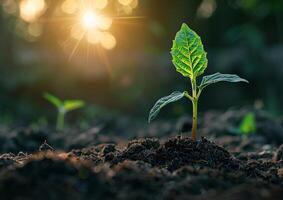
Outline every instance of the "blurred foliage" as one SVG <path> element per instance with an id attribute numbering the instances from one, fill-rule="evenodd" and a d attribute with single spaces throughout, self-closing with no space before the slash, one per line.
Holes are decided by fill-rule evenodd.
<path id="1" fill-rule="evenodd" d="M 38 0 L 38 8 L 34 18 L 21 10 L 21 4 L 30 0 L 2 0 L 0 7 L 0 111 L 1 119 L 7 121 L 14 119 L 35 120 L 49 111 L 48 104 L 41 99 L 42 91 L 49 91 L 65 98 L 76 98 L 83 99 L 92 104 L 99 105 L 110 110 L 119 110 L 126 114 L 145 117 L 151 104 L 160 96 L 169 92 L 173 89 L 189 87 L 188 81 L 175 74 L 168 52 L 171 46 L 174 35 L 182 22 L 186 22 L 201 35 L 210 61 L 208 73 L 215 71 L 221 71 L 225 73 L 236 73 L 251 81 L 249 87 L 223 86 L 212 89 L 204 94 L 200 101 L 200 110 L 211 109 L 225 109 L 232 105 L 252 104 L 255 100 L 263 100 L 264 108 L 275 114 L 282 114 L 283 90 L 282 80 L 283 72 L 283 22 L 283 1 L 277 0 L 187 0 L 144 0 L 136 1 L 129 6 L 124 6 L 120 0 L 108 0 L 108 5 L 100 11 L 107 16 L 116 17 L 108 31 L 115 37 L 116 47 L 110 51 L 95 45 L 90 45 L 83 40 L 75 51 L 76 41 L 70 38 L 70 27 L 72 23 L 63 19 L 74 16 L 71 14 L 62 12 L 62 7 L 66 0 Z M 190 105 L 185 105 L 174 109 L 178 113 L 190 112 Z M 222 96 L 227 96 L 224 102 Z"/>
<path id="2" fill-rule="evenodd" d="M 48 93 L 44 93 L 43 97 L 51 104 L 57 109 L 57 116 L 56 129 L 59 130 L 63 130 L 65 125 L 65 115 L 69 112 L 75 110 L 76 110 L 85 106 L 85 102 L 81 100 L 76 99 L 72 99 L 62 100 L 57 97 L 53 95 Z"/>
<path id="3" fill-rule="evenodd" d="M 253 133 L 256 133 L 257 126 L 256 123 L 255 114 L 251 112 L 249 113 L 247 113 L 242 120 L 240 125 L 239 128 L 239 133 L 243 136 L 247 136 Z"/>

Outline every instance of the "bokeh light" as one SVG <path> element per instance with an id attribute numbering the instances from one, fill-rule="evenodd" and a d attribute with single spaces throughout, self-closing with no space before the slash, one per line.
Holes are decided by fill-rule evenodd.
<path id="1" fill-rule="evenodd" d="M 3 0 L 3 10 L 8 14 L 15 14 L 17 12 L 18 6 L 16 2 L 14 1 L 16 0 Z"/>
<path id="2" fill-rule="evenodd" d="M 129 14 L 130 14 L 134 11 L 132 10 L 135 9 L 138 5 L 139 1 L 138 3 L 138 0 L 118 0 L 118 2 L 123 6 L 120 8 L 124 13 Z"/>
<path id="3" fill-rule="evenodd" d="M 67 28 L 69 22 L 71 22 L 70 27 L 70 37 L 80 42 L 85 41 L 90 44 L 98 44 L 105 49 L 109 50 L 115 47 L 117 42 L 114 34 L 109 32 L 116 14 L 114 11 L 118 11 L 118 19 L 121 14 L 129 15 L 138 6 L 139 0 L 62 0 L 59 4 L 59 8 L 55 10 L 56 16 L 61 15 L 68 15 L 67 17 L 61 16 Z M 40 38 L 43 32 L 43 27 L 44 23 L 49 22 L 49 19 L 45 19 L 41 16 L 46 12 L 49 1 L 43 0 L 3 0 L 2 6 L 5 13 L 12 15 L 19 15 L 19 20 L 16 25 L 20 31 L 19 36 L 26 39 L 28 41 L 34 41 Z M 122 16 L 124 20 L 128 17 Z M 112 2 L 112 6 L 107 6 Z M 25 22 L 23 24 L 19 21 Z M 107 13 L 105 11 L 107 7 Z"/>
<path id="4" fill-rule="evenodd" d="M 211 17 L 216 9 L 217 5 L 215 0 L 203 0 L 199 7 L 197 11 L 197 16 L 201 18 L 207 18 Z"/>
<path id="5" fill-rule="evenodd" d="M 125 6 L 126 6 L 130 5 L 133 1 L 134 0 L 118 0 L 119 3 Z"/>
<path id="6" fill-rule="evenodd" d="M 24 21 L 29 22 L 33 22 L 37 20 L 44 12 L 46 8 L 46 5 L 44 0 L 21 0 L 20 3 L 20 16 Z"/>
<path id="7" fill-rule="evenodd" d="M 73 14 L 78 10 L 79 4 L 78 0 L 66 0 L 62 3 L 61 8 L 64 13 L 70 14 Z"/>
<path id="8" fill-rule="evenodd" d="M 87 41 L 92 44 L 98 44 L 100 42 L 103 35 L 103 33 L 101 31 L 93 29 L 94 30 L 90 30 L 87 34 Z"/>
<path id="9" fill-rule="evenodd" d="M 105 8 L 108 4 L 108 0 L 93 0 L 92 4 L 94 8 L 101 10 Z"/>
<path id="10" fill-rule="evenodd" d="M 111 34 L 107 32 L 104 32 L 102 36 L 100 42 L 102 46 L 103 48 L 104 46 L 104 48 L 109 50 L 114 48 L 116 45 L 116 41 L 115 37 Z"/>
<path id="11" fill-rule="evenodd" d="M 28 29 L 28 33 L 32 36 L 37 38 L 38 37 L 42 34 L 42 24 L 38 23 L 31 23 L 30 25 L 29 23 Z"/>

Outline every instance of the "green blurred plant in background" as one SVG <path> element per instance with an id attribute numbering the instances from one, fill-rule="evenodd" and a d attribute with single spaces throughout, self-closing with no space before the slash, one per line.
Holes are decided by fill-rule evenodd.
<path id="1" fill-rule="evenodd" d="M 240 124 L 239 129 L 239 133 L 244 137 L 246 137 L 250 135 L 251 134 L 256 133 L 257 127 L 256 123 L 255 114 L 251 112 L 249 113 L 247 113 L 243 118 Z"/>
<path id="2" fill-rule="evenodd" d="M 65 120 L 65 116 L 68 112 L 81 108 L 85 105 L 84 101 L 80 100 L 61 100 L 57 97 L 48 93 L 44 93 L 44 98 L 48 101 L 54 106 L 56 107 L 58 112 L 57 117 L 56 129 L 59 130 L 63 130 L 64 128 Z"/>

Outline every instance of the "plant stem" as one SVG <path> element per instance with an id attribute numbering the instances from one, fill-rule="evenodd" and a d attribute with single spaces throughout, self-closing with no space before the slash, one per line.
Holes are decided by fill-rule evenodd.
<path id="1" fill-rule="evenodd" d="M 63 130 L 64 128 L 64 123 L 65 111 L 61 109 L 59 109 L 58 116 L 57 115 L 57 120 L 56 129 L 59 130 Z"/>
<path id="2" fill-rule="evenodd" d="M 193 108 L 193 116 L 192 131 L 192 139 L 195 140 L 196 140 L 197 128 L 197 100 L 195 100 L 192 102 Z"/>
<path id="3" fill-rule="evenodd" d="M 191 80 L 192 86 L 192 95 L 193 99 L 192 100 L 193 111 L 193 115 L 192 132 L 192 139 L 195 140 L 196 140 L 197 128 L 197 113 L 198 99 L 196 83 L 196 78 L 194 78 Z"/>

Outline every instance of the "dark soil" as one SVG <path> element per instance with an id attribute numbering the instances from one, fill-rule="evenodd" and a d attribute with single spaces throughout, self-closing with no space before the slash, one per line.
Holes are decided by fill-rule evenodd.
<path id="1" fill-rule="evenodd" d="M 262 113 L 257 113 L 259 124 L 258 133 L 247 138 L 242 138 L 231 131 L 238 124 L 242 111 L 228 111 L 217 118 L 215 113 L 208 113 L 201 118 L 200 127 L 200 134 L 205 135 L 210 134 L 210 139 L 202 138 L 196 141 L 184 136 L 177 136 L 167 137 L 165 133 L 171 129 L 173 135 L 178 135 L 178 129 L 184 131 L 190 122 L 184 118 L 176 122 L 159 122 L 148 129 L 144 129 L 145 135 L 151 135 L 153 128 L 160 127 L 161 132 L 159 137 L 144 137 L 127 141 L 128 136 L 113 137 L 110 133 L 98 136 L 96 130 L 90 130 L 75 136 L 71 131 L 69 139 L 65 133 L 54 133 L 52 137 L 46 134 L 48 130 L 39 132 L 29 129 L 21 129 L 21 137 L 18 131 L 12 136 L 2 137 L 3 144 L 0 148 L 3 152 L 0 156 L 0 199 L 9 199 L 23 200 L 36 199 L 51 200 L 58 199 L 79 200 L 102 199 L 152 199 L 157 200 L 162 199 L 166 200 L 181 199 L 204 200 L 208 199 L 221 200 L 257 200 L 282 199 L 283 193 L 283 145 L 279 146 L 283 138 L 283 128 L 279 121 L 270 118 Z M 269 136 L 264 136 L 264 130 L 271 126 Z M 10 149 L 12 153 L 4 153 L 6 149 Z M 64 147 L 70 151 L 63 151 Z M 80 147 L 83 143 L 86 147 Z M 207 124 L 210 119 L 211 125 Z M 273 137 L 272 132 L 276 132 Z M 90 143 L 95 139 L 95 143 Z M 15 153 L 16 149 L 20 153 Z"/>

